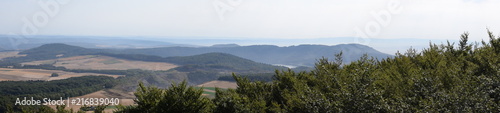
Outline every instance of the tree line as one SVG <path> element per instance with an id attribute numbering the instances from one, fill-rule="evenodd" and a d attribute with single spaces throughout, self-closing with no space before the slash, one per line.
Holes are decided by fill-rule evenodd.
<path id="1" fill-rule="evenodd" d="M 251 81 L 258 81 L 267 82 L 271 82 L 273 81 L 274 75 L 276 73 L 242 73 L 241 72 L 240 77 L 246 78 Z M 225 81 L 236 82 L 236 81 L 233 76 L 229 75 L 230 76 L 222 76 L 218 77 L 217 81 L 218 80 Z"/>

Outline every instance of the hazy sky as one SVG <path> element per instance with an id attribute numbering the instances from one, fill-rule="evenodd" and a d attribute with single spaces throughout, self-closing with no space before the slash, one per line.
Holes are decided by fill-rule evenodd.
<path id="1" fill-rule="evenodd" d="M 236 38 L 315 38 L 338 37 L 357 37 L 360 31 L 366 34 L 365 38 L 381 38 L 385 39 L 404 38 L 447 39 L 456 39 L 465 31 L 469 31 L 473 40 L 487 39 L 486 28 L 490 28 L 495 34 L 500 34 L 500 0 L 58 0 L 0 0 L 0 34 L 7 34 L 11 33 L 43 35 L 82 35 L 105 36 L 149 36 L 172 37 L 213 37 Z M 47 11 L 43 2 L 56 3 L 56 7 L 51 4 Z M 31 28 L 36 30 L 25 30 Z"/>

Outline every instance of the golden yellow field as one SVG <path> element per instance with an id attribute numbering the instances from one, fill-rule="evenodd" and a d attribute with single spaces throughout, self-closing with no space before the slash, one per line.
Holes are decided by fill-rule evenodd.
<path id="1" fill-rule="evenodd" d="M 103 70 L 123 70 L 132 69 L 155 70 L 168 70 L 177 67 L 176 65 L 168 63 L 158 62 L 151 62 L 137 61 L 127 60 L 106 56 L 90 55 L 87 55 L 83 56 L 79 56 L 64 58 L 62 58 L 51 60 L 36 61 L 24 63 L 23 64 L 31 65 L 46 64 L 52 64 L 55 66 L 60 66 L 64 67 L 68 69 L 80 69 Z"/>
<path id="2" fill-rule="evenodd" d="M 4 81 L 9 80 L 14 81 L 33 80 L 48 80 L 48 81 L 52 80 L 67 79 L 65 78 L 76 77 L 94 75 L 101 75 L 110 76 L 116 78 L 122 75 L 118 75 L 101 74 L 93 73 L 78 73 L 68 72 L 57 70 L 53 70 L 33 69 L 18 69 L 4 68 L 0 68 L 0 81 Z M 57 77 L 50 77 L 52 73 L 56 73 L 60 75 Z"/>
<path id="3" fill-rule="evenodd" d="M 203 90 L 204 92 L 208 92 L 208 93 L 205 93 L 201 95 L 212 97 L 215 95 L 212 95 L 216 92 L 213 88 L 215 88 L 215 87 L 219 88 L 228 89 L 228 88 L 235 89 L 237 88 L 237 86 L 236 82 L 220 81 L 216 80 L 214 81 L 210 81 L 196 86 L 200 87 L 204 87 Z M 211 87 L 212 87 L 212 88 L 208 88 Z M 209 92 L 210 94 L 208 94 Z"/>

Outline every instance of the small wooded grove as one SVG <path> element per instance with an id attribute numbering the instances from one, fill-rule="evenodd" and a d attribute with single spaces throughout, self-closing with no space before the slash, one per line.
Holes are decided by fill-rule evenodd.
<path id="1" fill-rule="evenodd" d="M 314 70 L 307 72 L 277 71 L 272 82 L 251 81 L 245 78 L 234 76 L 238 85 L 237 89 L 222 90 L 217 89 L 215 98 L 210 99 L 202 95 L 202 90 L 186 86 L 185 82 L 174 84 L 168 89 L 161 89 L 154 87 L 146 87 L 141 84 L 135 93 L 137 105 L 131 106 L 119 106 L 116 112 L 231 112 L 297 112 L 301 113 L 312 112 L 328 113 L 333 112 L 500 112 L 500 37 L 496 38 L 488 31 L 490 38 L 489 42 L 473 43 L 468 43 L 468 33 L 463 34 L 457 46 L 449 43 L 440 45 L 430 44 L 429 48 L 417 52 L 413 49 L 409 49 L 406 53 L 397 53 L 393 58 L 377 59 L 369 58 L 365 56 L 356 61 L 349 64 L 342 64 L 341 52 L 333 61 L 326 59 L 319 59 Z"/>

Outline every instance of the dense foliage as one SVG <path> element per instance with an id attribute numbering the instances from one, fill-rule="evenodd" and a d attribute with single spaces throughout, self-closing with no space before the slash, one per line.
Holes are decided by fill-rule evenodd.
<path id="1" fill-rule="evenodd" d="M 135 106 L 118 106 L 118 110 L 114 112 L 123 113 L 168 113 L 172 112 L 173 113 L 193 113 L 208 112 L 213 107 L 210 100 L 206 97 L 201 95 L 203 91 L 200 89 L 195 88 L 190 86 L 188 87 L 185 81 L 178 84 L 174 84 L 168 89 L 161 89 L 154 87 L 147 87 L 140 83 L 139 87 L 135 93 L 134 93 L 137 99 L 133 100 L 139 105 Z"/>
<path id="2" fill-rule="evenodd" d="M 500 38 L 495 38 L 492 33 L 488 32 L 490 36 L 490 42 L 482 42 L 482 45 L 468 43 L 468 33 L 463 34 L 457 48 L 453 44 L 439 45 L 431 44 L 429 48 L 425 49 L 420 52 L 410 49 L 404 54 L 397 53 L 395 57 L 376 60 L 365 55 L 360 60 L 347 64 L 342 64 L 342 53 L 338 54 L 334 61 L 323 59 L 319 60 L 314 70 L 309 72 L 277 71 L 273 82 L 263 82 L 259 81 L 253 82 L 248 79 L 234 76 L 238 85 L 237 89 L 217 90 L 216 97 L 210 102 L 206 102 L 206 99 L 200 99 L 201 94 L 200 90 L 187 89 L 183 86 L 173 86 L 169 89 L 141 88 L 136 92 L 138 106 L 131 106 L 123 110 L 132 109 L 138 112 L 160 111 L 169 112 L 174 109 L 184 109 L 182 107 L 213 106 L 212 109 L 201 111 L 212 112 L 317 112 L 323 113 L 336 112 L 500 112 Z M 200 109 L 188 109 L 182 112 L 200 112 Z M 186 100 L 190 100 L 179 102 L 171 100 Z M 151 104 L 165 102 L 165 104 Z M 197 102 L 196 106 L 189 106 Z M 196 107 L 200 108 L 210 108 L 212 107 Z M 187 97 L 186 93 L 193 97 Z M 167 94 L 164 92 L 172 92 Z"/>

